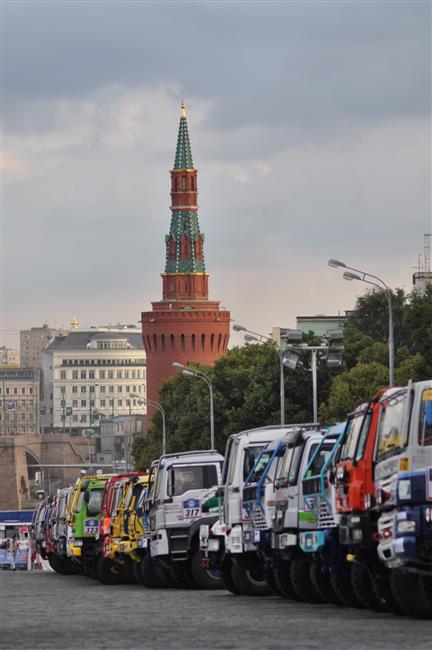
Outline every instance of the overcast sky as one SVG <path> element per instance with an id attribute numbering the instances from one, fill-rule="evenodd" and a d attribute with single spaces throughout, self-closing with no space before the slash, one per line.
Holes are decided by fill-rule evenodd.
<path id="1" fill-rule="evenodd" d="M 231 310 L 233 319 L 256 331 L 268 332 L 273 326 L 295 326 L 295 315 L 333 314 L 351 308 L 366 285 L 343 282 L 340 272 L 326 266 L 331 256 L 381 276 L 393 287 L 411 288 L 411 277 L 423 246 L 423 234 L 431 231 L 431 5 L 429 1 L 337 2 L 122 2 L 4 2 L 2 27 L 3 153 L 3 344 L 16 345 L 18 329 L 43 324 L 67 326 L 75 313 L 81 326 L 120 322 L 136 323 L 153 300 L 161 299 L 161 277 L 164 265 L 164 237 L 170 222 L 169 171 L 173 165 L 181 97 L 185 97 L 194 162 L 199 171 L 200 226 L 205 235 L 206 266 L 210 274 L 210 296 Z"/>

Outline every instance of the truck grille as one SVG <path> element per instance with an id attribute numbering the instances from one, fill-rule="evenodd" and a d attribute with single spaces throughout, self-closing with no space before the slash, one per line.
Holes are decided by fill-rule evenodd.
<path id="1" fill-rule="evenodd" d="M 326 502 L 320 499 L 318 519 L 318 528 L 331 528 L 336 526 L 336 522 L 334 518 L 333 514 L 331 510 Z"/>
<path id="2" fill-rule="evenodd" d="M 263 530 L 267 529 L 267 524 L 264 513 L 259 505 L 255 504 L 251 509 L 251 517 L 255 530 Z"/>

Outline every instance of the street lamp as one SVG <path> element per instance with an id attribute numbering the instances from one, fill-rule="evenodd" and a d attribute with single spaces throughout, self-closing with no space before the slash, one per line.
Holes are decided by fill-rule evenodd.
<path id="1" fill-rule="evenodd" d="M 139 404 L 147 404 L 154 407 L 161 413 L 162 421 L 162 454 L 165 455 L 166 453 L 166 422 L 165 411 L 161 405 L 161 404 L 153 400 L 147 399 L 133 393 L 129 396 L 137 400 Z"/>
<path id="2" fill-rule="evenodd" d="M 391 291 L 387 284 L 379 277 L 349 266 L 342 262 L 334 259 L 330 259 L 327 264 L 333 268 L 342 267 L 350 270 L 343 273 L 343 278 L 348 281 L 357 280 L 367 283 L 375 287 L 384 292 L 388 303 L 389 321 L 389 338 L 388 342 L 389 350 L 389 385 L 394 386 L 394 326 L 393 319 L 392 298 Z"/>
<path id="3" fill-rule="evenodd" d="M 210 448 L 213 449 L 215 448 L 214 421 L 214 413 L 213 392 L 213 388 L 212 383 L 210 378 L 207 374 L 202 371 L 195 369 L 189 368 L 178 362 L 173 362 L 172 367 L 176 368 L 181 370 L 182 375 L 190 377 L 196 377 L 201 379 L 205 381 L 209 389 L 210 401 Z"/>
<path id="4" fill-rule="evenodd" d="M 283 351 L 281 346 L 277 350 L 280 364 L 280 421 L 281 425 L 285 425 L 285 397 L 284 374 Z M 248 342 L 254 341 L 261 342 L 264 340 L 273 340 L 271 337 L 254 332 L 239 324 L 233 324 L 233 330 L 238 332 L 242 331 L 245 332 L 244 339 Z M 292 330 L 285 329 L 281 331 L 281 338 L 287 338 Z"/>

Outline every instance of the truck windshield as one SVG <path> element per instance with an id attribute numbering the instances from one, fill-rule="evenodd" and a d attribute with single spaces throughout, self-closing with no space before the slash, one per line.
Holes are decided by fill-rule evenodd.
<path id="1" fill-rule="evenodd" d="M 259 445 L 252 445 L 245 448 L 244 452 L 243 475 L 243 483 L 247 477 L 253 469 L 258 457 L 267 443 L 263 443 Z"/>
<path id="2" fill-rule="evenodd" d="M 272 453 L 271 449 L 269 451 L 262 452 L 262 454 L 258 461 L 253 469 L 252 474 L 249 475 L 249 483 L 256 483 L 260 479 L 270 460 Z"/>
<path id="3" fill-rule="evenodd" d="M 216 465 L 195 465 L 191 466 L 174 466 L 172 469 L 172 496 L 179 496 L 190 490 L 208 489 L 218 484 L 218 479 Z"/>
<path id="4" fill-rule="evenodd" d="M 89 500 L 87 504 L 87 514 L 93 516 L 94 516 L 100 513 L 102 499 L 103 491 L 102 489 L 94 489 L 90 491 Z"/>
<path id="5" fill-rule="evenodd" d="M 423 391 L 422 397 L 419 430 L 419 443 L 423 446 L 432 446 L 432 388 Z"/>
<path id="6" fill-rule="evenodd" d="M 365 418 L 365 412 L 360 412 L 360 413 L 353 415 L 348 422 L 345 434 L 345 438 L 340 457 L 341 460 L 354 459 L 355 454 Z"/>
<path id="7" fill-rule="evenodd" d="M 380 416 L 377 437 L 377 460 L 381 460 L 398 453 L 402 447 L 406 445 L 407 439 L 407 432 L 403 431 L 404 417 L 404 411 L 407 399 L 407 391 L 403 390 L 388 398 L 383 400 L 380 404 Z"/>

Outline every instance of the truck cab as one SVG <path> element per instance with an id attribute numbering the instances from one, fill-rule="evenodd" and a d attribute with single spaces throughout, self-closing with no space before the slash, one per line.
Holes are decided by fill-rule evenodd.
<path id="1" fill-rule="evenodd" d="M 164 568 L 170 575 L 177 586 L 184 585 L 205 587 L 220 586 L 220 579 L 201 566 L 198 535 L 203 503 L 215 491 L 220 482 L 223 458 L 216 450 L 192 451 L 162 456 L 154 466 L 154 482 L 150 487 L 148 497 L 145 502 L 144 517 L 147 522 L 150 553 L 146 555 L 142 568 L 145 581 L 147 577 L 146 569 L 153 573 L 155 562 Z M 150 567 L 149 558 L 152 562 Z"/>
<path id="2" fill-rule="evenodd" d="M 219 498 L 223 498 L 220 509 L 220 515 L 213 525 L 203 524 L 200 531 L 200 546 L 204 560 L 210 568 L 221 571 L 226 587 L 234 594 L 263 595 L 270 592 L 264 573 L 264 567 L 257 554 L 260 535 L 259 531 L 255 531 L 250 504 L 252 493 L 256 489 L 255 481 L 259 476 L 261 468 L 257 468 L 255 476 L 254 471 L 258 459 L 262 459 L 263 466 L 272 454 L 269 449 L 269 457 L 265 451 L 268 445 L 279 440 L 293 428 L 300 425 L 274 425 L 245 431 L 232 435 L 227 441 L 225 462 L 223 470 L 223 483 L 219 492 Z M 272 474 L 266 474 L 259 489 L 272 482 Z M 244 491 L 246 480 L 249 483 Z"/>

